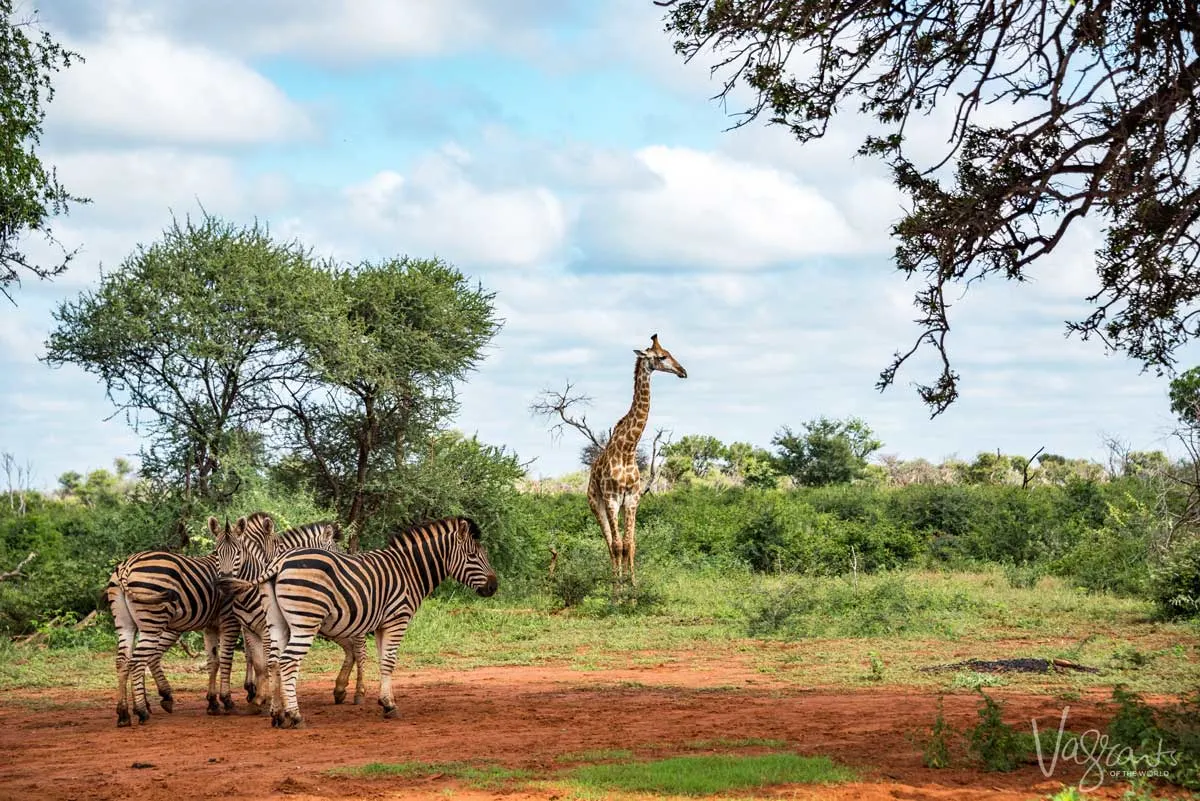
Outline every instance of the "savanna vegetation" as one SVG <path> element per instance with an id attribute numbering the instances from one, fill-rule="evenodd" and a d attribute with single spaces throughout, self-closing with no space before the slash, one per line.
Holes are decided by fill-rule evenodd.
<path id="1" fill-rule="evenodd" d="M 500 326 L 492 294 L 445 262 L 401 257 L 349 266 L 317 259 L 299 242 L 279 242 L 264 225 L 241 226 L 209 216 L 172 222 L 158 241 L 138 248 L 97 286 L 58 306 L 44 359 L 50 367 L 71 363 L 93 373 L 144 438 L 139 468 L 119 458 L 110 470 L 63 474 L 52 491 L 31 489 L 27 460 L 4 454 L 0 526 L 0 686 L 109 686 L 113 632 L 99 595 L 115 562 L 140 549 L 212 550 L 202 520 L 266 510 L 284 527 L 331 517 L 344 524 L 350 548 L 375 547 L 391 530 L 430 517 L 467 513 L 478 521 L 502 586 L 502 596 L 486 603 L 446 587 L 422 608 L 401 651 L 410 664 L 516 664 L 563 659 L 586 669 L 632 655 L 701 646 L 717 655 L 758 644 L 836 641 L 805 654 L 762 647 L 754 658 L 757 670 L 837 683 L 891 682 L 971 692 L 1009 680 L 966 670 L 934 675 L 920 669 L 951 658 L 956 642 L 1042 636 L 1021 655 L 1099 661 L 1107 671 L 1056 682 L 1034 675 L 1023 686 L 1062 694 L 1122 683 L 1139 692 L 1184 693 L 1194 681 L 1200 588 L 1199 459 L 1178 460 L 1112 443 L 1107 464 L 1042 452 L 1026 456 L 986 452 L 938 463 L 889 455 L 866 421 L 854 418 L 782 421 L 770 444 L 726 443 L 711 435 L 660 436 L 646 458 L 654 478 L 639 509 L 639 586 L 614 598 L 601 538 L 583 492 L 585 471 L 550 481 L 530 481 L 517 454 L 455 430 L 456 393 Z M 1200 372 L 1178 378 L 1168 400 L 1180 418 L 1181 443 L 1193 444 Z M 338 655 L 320 646 L 312 657 L 317 668 Z M 1062 632 L 1081 632 L 1065 645 Z"/>

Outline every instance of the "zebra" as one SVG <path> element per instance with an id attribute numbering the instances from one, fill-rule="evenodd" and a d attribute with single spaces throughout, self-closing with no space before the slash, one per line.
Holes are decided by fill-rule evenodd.
<path id="1" fill-rule="evenodd" d="M 271 561 L 286 552 L 301 548 L 318 548 L 336 550 L 342 532 L 337 523 L 327 521 L 311 523 L 276 533 L 273 517 L 264 512 L 256 512 L 248 517 L 243 537 L 234 541 L 244 552 L 240 561 L 227 553 L 217 566 L 222 575 L 235 575 L 242 580 L 257 583 Z M 248 588 L 233 594 L 233 609 L 243 634 L 247 662 L 245 688 L 247 695 L 247 704 L 253 713 L 260 711 L 269 677 L 266 667 L 264 640 L 267 631 L 266 616 L 255 589 Z M 366 659 L 365 635 L 341 643 L 346 655 L 335 685 L 334 700 L 338 705 L 344 702 L 351 669 L 357 666 L 355 704 L 360 704 L 365 696 L 364 668 Z"/>
<path id="2" fill-rule="evenodd" d="M 234 569 L 239 568 L 243 550 L 234 542 L 244 534 L 246 518 L 239 518 L 231 527 L 227 520 L 222 530 L 215 516 L 208 519 L 208 527 L 217 544 L 213 553 L 199 558 L 162 551 L 139 552 L 128 557 L 115 567 L 104 592 L 114 619 L 117 636 L 116 664 L 118 679 L 117 727 L 130 726 L 129 693 L 132 684 L 133 711 L 143 724 L 151 714 L 145 691 L 145 673 L 148 668 L 155 679 L 162 708 L 169 713 L 174 709 L 173 693 L 161 664 L 162 655 L 187 631 L 203 630 L 209 675 L 207 713 L 214 715 L 233 710 L 229 681 L 238 629 L 231 598 L 217 589 L 218 562 Z M 217 672 L 221 673 L 219 695 L 217 687 Z"/>
<path id="3" fill-rule="evenodd" d="M 397 717 L 391 682 L 397 649 L 418 606 L 449 575 L 486 598 L 496 594 L 498 579 L 479 540 L 482 532 L 474 521 L 465 517 L 453 517 L 424 523 L 395 534 L 383 548 L 351 555 L 320 549 L 298 549 L 274 559 L 257 585 L 268 624 L 268 669 L 272 678 L 271 725 L 278 727 L 299 727 L 304 724 L 295 693 L 300 664 L 317 633 L 342 644 L 374 631 L 380 666 L 379 701 L 385 718 Z M 237 588 L 251 587 L 250 583 L 227 578 Z"/>

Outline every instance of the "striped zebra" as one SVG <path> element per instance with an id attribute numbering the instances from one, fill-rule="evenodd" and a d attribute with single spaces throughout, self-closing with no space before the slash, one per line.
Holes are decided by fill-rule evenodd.
<path id="1" fill-rule="evenodd" d="M 257 583 L 271 562 L 283 554 L 300 548 L 316 548 L 337 550 L 342 531 L 336 522 L 316 522 L 289 529 L 281 533 L 275 533 L 273 518 L 262 511 L 248 516 L 243 537 L 234 541 L 244 549 L 241 560 L 228 553 L 218 565 L 221 575 L 235 575 L 240 580 Z M 233 594 L 233 610 L 243 633 L 247 662 L 245 688 L 250 711 L 259 712 L 269 684 L 264 645 L 267 627 L 266 615 L 255 588 L 249 587 Z M 344 702 L 351 669 L 357 666 L 355 704 L 360 704 L 365 696 L 364 670 L 366 657 L 365 635 L 341 643 L 346 655 L 335 685 L 334 699 L 337 704 Z"/>
<path id="2" fill-rule="evenodd" d="M 303 725 L 295 690 L 300 666 L 317 633 L 342 644 L 374 632 L 381 671 L 379 700 L 385 718 L 396 717 L 391 678 L 400 641 L 420 603 L 449 575 L 486 598 L 497 592 L 498 580 L 479 541 L 481 533 L 474 521 L 464 517 L 452 517 L 419 525 L 393 535 L 385 548 L 349 555 L 318 549 L 300 549 L 273 560 L 257 586 L 268 621 L 268 670 L 272 676 L 272 726 L 285 727 Z"/>
<path id="3" fill-rule="evenodd" d="M 152 671 L 164 711 L 173 712 L 173 693 L 161 664 L 162 655 L 187 631 L 203 630 L 209 675 L 207 698 L 209 715 L 232 711 L 233 707 L 229 682 L 238 627 L 231 598 L 217 590 L 218 563 L 237 569 L 243 554 L 236 541 L 244 534 L 246 518 L 239 518 L 231 527 L 227 520 L 222 529 L 215 517 L 208 518 L 208 527 L 217 544 L 213 553 L 199 558 L 162 551 L 140 552 L 127 557 L 112 572 L 105 592 L 117 632 L 116 664 L 118 680 L 117 726 L 130 726 L 129 693 L 132 688 L 133 710 L 141 724 L 149 718 L 150 710 L 145 691 L 145 672 Z M 219 695 L 217 685 L 218 671 L 220 675 Z"/>

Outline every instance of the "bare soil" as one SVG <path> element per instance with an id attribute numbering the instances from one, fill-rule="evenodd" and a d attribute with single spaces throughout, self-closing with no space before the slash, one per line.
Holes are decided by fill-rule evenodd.
<path id="1" fill-rule="evenodd" d="M 58 691 L 11 691 L 0 703 L 0 798 L 12 801 L 59 799 L 133 799 L 149 801 L 207 798 L 250 799 L 456 798 L 570 799 L 570 784 L 554 776 L 569 767 L 561 755 L 626 748 L 640 758 L 707 752 L 755 752 L 731 741 L 763 738 L 786 741 L 788 748 L 802 754 L 828 756 L 857 770 L 862 781 L 829 787 L 791 786 L 769 789 L 764 795 L 805 799 L 1001 799 L 1017 801 L 1040 798 L 1081 777 L 1084 767 L 1060 762 L 1049 779 L 1035 763 L 1004 774 L 964 768 L 937 770 L 922 767 L 921 748 L 935 715 L 937 695 L 925 690 L 894 687 L 805 687 L 756 672 L 745 660 L 673 653 L 668 660 L 616 670 L 579 670 L 569 666 L 497 667 L 462 670 L 427 669 L 395 676 L 400 719 L 384 721 L 372 695 L 363 706 L 332 704 L 332 674 L 307 675 L 299 696 L 307 727 L 297 730 L 272 730 L 268 715 L 250 716 L 241 702 L 233 715 L 210 717 L 195 684 L 179 684 L 173 715 L 157 709 L 146 725 L 116 729 L 113 701 Z M 374 762 L 486 762 L 533 771 L 545 780 L 493 790 L 477 789 L 448 776 L 362 778 L 331 775 L 328 770 Z M 1098 694 L 1067 702 L 1048 696 L 997 692 L 1007 721 L 1027 730 L 1033 717 L 1044 727 L 1056 727 L 1065 704 L 1070 706 L 1068 728 L 1077 732 L 1104 727 L 1112 712 L 1105 697 Z M 978 696 L 964 692 L 944 697 L 946 721 L 959 732 L 977 722 Z M 1122 788 L 1110 780 L 1089 798 L 1119 799 Z"/>

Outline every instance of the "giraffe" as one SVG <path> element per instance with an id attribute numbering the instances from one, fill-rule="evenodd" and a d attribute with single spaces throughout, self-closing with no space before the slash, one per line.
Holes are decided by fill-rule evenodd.
<path id="1" fill-rule="evenodd" d="M 591 464 L 587 494 L 590 508 L 597 519 L 609 549 L 615 590 L 623 580 L 623 572 L 627 566 L 630 583 L 635 584 L 634 569 L 636 518 L 642 487 L 636 457 L 637 446 L 647 423 L 650 407 L 650 390 L 651 376 L 654 371 L 669 372 L 686 379 L 687 372 L 666 349 L 659 344 L 657 334 L 653 334 L 650 348 L 634 351 L 637 356 L 635 365 L 633 401 L 629 410 L 614 427 L 607 444 Z M 620 527 L 620 513 L 624 509 L 624 534 Z"/>

